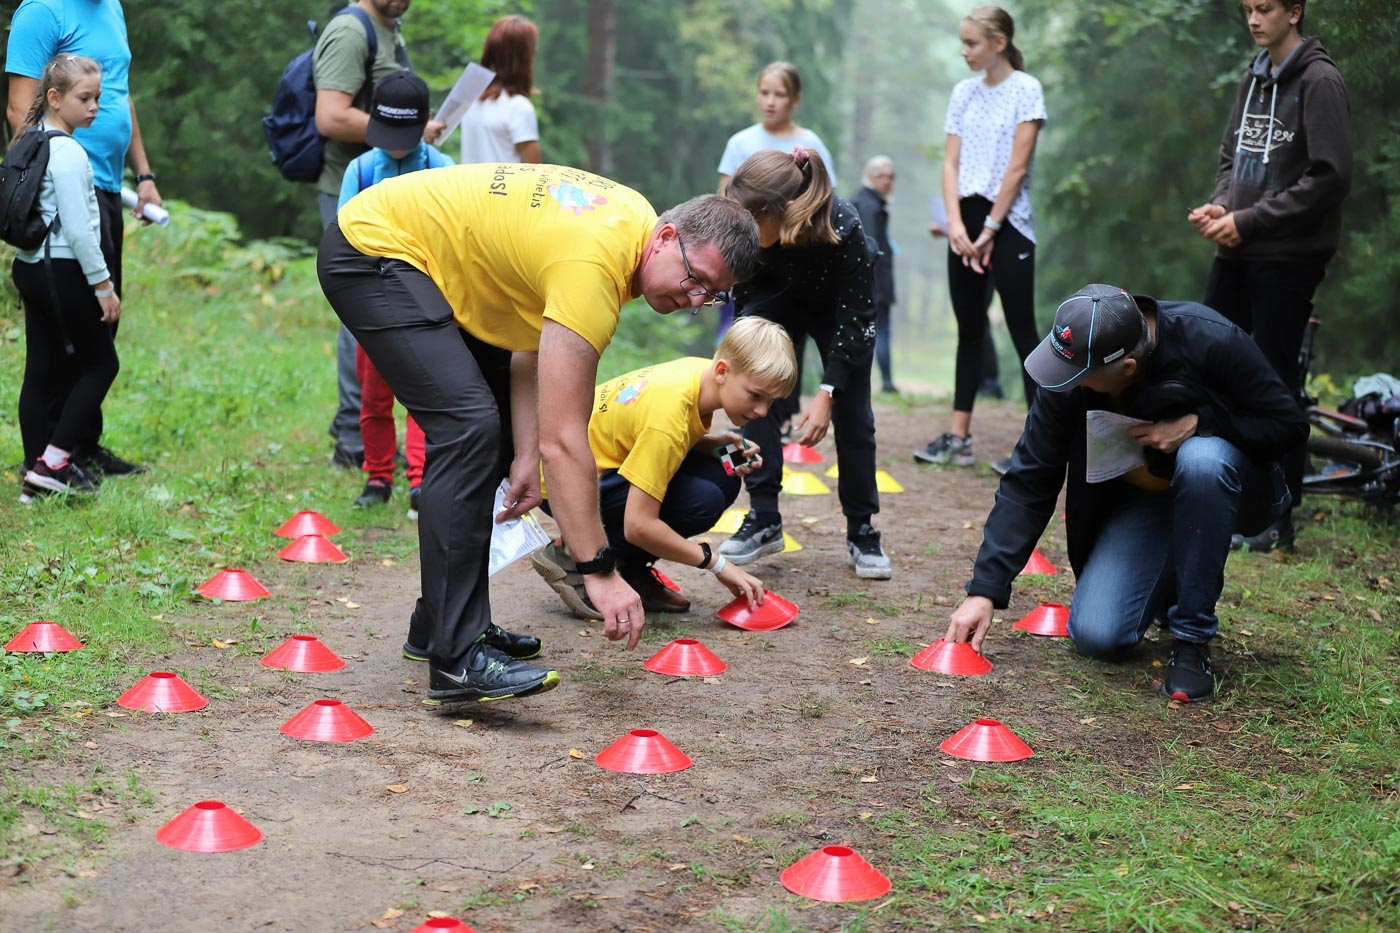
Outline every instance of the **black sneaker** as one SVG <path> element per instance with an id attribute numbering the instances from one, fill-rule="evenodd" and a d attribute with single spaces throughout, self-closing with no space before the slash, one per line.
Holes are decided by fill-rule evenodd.
<path id="1" fill-rule="evenodd" d="M 1245 549 L 1255 553 L 1265 553 L 1276 549 L 1292 553 L 1295 549 L 1295 532 L 1289 515 L 1268 526 L 1264 531 L 1252 536 L 1232 535 L 1231 542 L 1231 550 Z"/>
<path id="2" fill-rule="evenodd" d="M 41 457 L 24 475 L 23 484 L 39 494 L 52 493 L 69 493 L 90 494 L 97 492 L 97 487 L 78 465 L 70 459 L 67 463 L 56 469 L 49 466 Z"/>
<path id="3" fill-rule="evenodd" d="M 390 501 L 392 493 L 392 484 L 381 479 L 370 479 L 366 484 L 362 492 L 353 503 L 355 507 L 360 508 L 386 504 Z"/>
<path id="4" fill-rule="evenodd" d="M 517 660 L 526 660 L 539 656 L 542 652 L 542 641 L 533 636 L 509 632 L 493 624 L 487 630 L 484 637 L 484 643 Z M 402 647 L 402 656 L 409 660 L 425 662 L 429 660 L 427 649 L 415 646 L 407 639 Z"/>
<path id="5" fill-rule="evenodd" d="M 463 667 L 453 671 L 431 668 L 428 698 L 451 702 L 473 700 L 487 702 L 515 697 L 522 697 L 551 690 L 560 683 L 558 672 L 532 666 L 511 657 L 481 640 L 469 647 Z"/>
<path id="6" fill-rule="evenodd" d="M 886 580 L 892 577 L 892 566 L 890 560 L 883 550 L 881 542 L 881 533 L 867 524 L 861 526 L 860 532 L 855 536 L 847 538 L 848 556 L 848 564 L 860 579 Z"/>
<path id="7" fill-rule="evenodd" d="M 718 547 L 718 553 L 737 565 L 746 565 L 766 555 L 783 551 L 785 544 L 781 520 L 769 523 L 759 519 L 755 511 L 750 510 L 738 530 Z"/>
<path id="8" fill-rule="evenodd" d="M 409 506 L 407 512 L 407 518 L 411 521 L 417 521 L 419 517 L 419 506 L 421 494 L 421 487 L 411 487 L 409 494 Z"/>
<path id="9" fill-rule="evenodd" d="M 337 443 L 329 460 L 330 465 L 337 468 L 359 470 L 363 469 L 364 450 L 353 451 Z"/>
<path id="10" fill-rule="evenodd" d="M 106 477 L 143 474 L 147 472 L 147 468 L 122 458 L 103 446 L 99 445 L 81 453 L 76 457 L 84 471 L 91 475 L 98 475 Z"/>
<path id="11" fill-rule="evenodd" d="M 1176 639 L 1173 644 L 1166 675 L 1161 691 L 1168 699 L 1184 703 L 1211 700 L 1215 693 L 1215 684 L 1208 645 L 1188 642 Z"/>

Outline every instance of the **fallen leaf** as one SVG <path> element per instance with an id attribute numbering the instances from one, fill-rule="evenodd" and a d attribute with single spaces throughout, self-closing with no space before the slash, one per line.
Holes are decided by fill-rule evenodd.
<path id="1" fill-rule="evenodd" d="M 347 609 L 355 609 L 360 608 L 360 604 L 346 600 L 345 605 Z"/>
<path id="2" fill-rule="evenodd" d="M 873 812 L 869 811 L 864 811 L 859 814 L 858 818 L 862 820 L 868 820 L 873 818 Z"/>
<path id="3" fill-rule="evenodd" d="M 442 701 L 440 700 L 426 698 L 420 701 L 421 705 L 432 707 L 438 707 L 442 705 Z"/>
<path id="4" fill-rule="evenodd" d="M 164 617 L 163 614 L 158 614 L 150 617 L 152 621 L 162 621 Z"/>
<path id="5" fill-rule="evenodd" d="M 395 561 L 388 559 L 384 559 L 380 561 L 381 566 L 390 567 L 395 566 Z"/>
<path id="6" fill-rule="evenodd" d="M 847 663 L 857 666 L 864 666 L 868 661 L 870 656 L 863 656 L 857 658 L 849 659 Z"/>
<path id="7" fill-rule="evenodd" d="M 96 749 L 100 746 L 95 742 L 89 741 L 84 743 L 84 747 L 88 749 Z"/>
<path id="8" fill-rule="evenodd" d="M 541 887 L 539 884 L 531 882 L 523 882 L 518 884 L 516 890 L 523 892 L 527 892 L 539 889 Z"/>
<path id="9" fill-rule="evenodd" d="M 1374 621 L 1378 623 L 1382 622 L 1383 618 L 1381 614 L 1378 610 L 1371 608 L 1369 612 Z"/>
<path id="10" fill-rule="evenodd" d="M 387 929 L 396 925 L 394 920 L 376 919 L 370 921 L 371 926 L 381 929 Z"/>
<path id="11" fill-rule="evenodd" d="M 1194 790 L 1197 784 L 1188 782 L 1189 783 L 1183 783 L 1175 786 L 1174 790 Z"/>
<path id="12" fill-rule="evenodd" d="M 408 786 L 400 784 L 392 784 L 385 787 L 387 791 L 394 794 L 400 794 L 405 793 L 409 790 Z"/>
<path id="13" fill-rule="evenodd" d="M 878 620 L 873 617 L 868 617 L 865 621 L 867 625 L 871 625 L 878 624 Z"/>
<path id="14" fill-rule="evenodd" d="M 1126 877 L 1130 872 L 1130 868 L 1125 862 L 1115 867 L 1112 871 L 1113 874 L 1120 877 Z"/>
<path id="15" fill-rule="evenodd" d="M 386 920 L 394 920 L 404 915 L 404 910 L 394 908 L 387 908 L 381 919 Z"/>
<path id="16" fill-rule="evenodd" d="M 576 748 L 571 748 L 569 751 L 569 757 L 573 759 L 577 759 L 581 760 L 587 757 L 584 752 Z"/>
<path id="17" fill-rule="evenodd" d="M 1162 662 L 1159 660 L 1154 660 L 1151 667 L 1158 668 L 1162 667 Z"/>
<path id="18" fill-rule="evenodd" d="M 859 778 L 859 783 L 877 783 L 878 779 L 876 775 L 866 775 Z"/>
<path id="19" fill-rule="evenodd" d="M 455 726 L 463 728 L 470 728 L 473 724 L 473 720 L 469 719 L 462 719 L 454 721 Z"/>
<path id="20" fill-rule="evenodd" d="M 347 597 L 337 597 L 335 601 L 343 603 L 349 602 Z"/>
<path id="21" fill-rule="evenodd" d="M 585 862 L 580 866 L 582 870 L 590 871 L 594 869 L 595 865 L 591 862 Z"/>
<path id="22" fill-rule="evenodd" d="M 1380 697 L 1376 699 L 1380 704 L 1388 706 L 1393 703 L 1393 699 L 1388 697 Z"/>
<path id="23" fill-rule="evenodd" d="M 226 649 L 238 643 L 236 640 L 222 641 L 218 639 L 211 639 L 211 646 L 217 649 Z"/>
<path id="24" fill-rule="evenodd" d="M 675 863 L 667 866 L 667 870 L 671 872 L 683 871 L 689 867 L 688 864 L 682 863 Z"/>
<path id="25" fill-rule="evenodd" d="M 1078 723 L 1086 725 L 1094 723 L 1096 721 L 1096 717 L 1090 716 L 1078 720 Z"/>
<path id="26" fill-rule="evenodd" d="M 590 637 L 592 633 L 590 630 L 585 629 L 577 631 L 578 637 Z"/>
<path id="27" fill-rule="evenodd" d="M 738 834 L 734 834 L 732 837 L 733 841 L 742 844 L 747 844 L 751 842 L 751 839 L 742 835 Z"/>
<path id="28" fill-rule="evenodd" d="M 701 679 L 704 684 L 713 685 L 718 685 L 722 684 L 722 680 L 717 677 L 705 677 Z"/>

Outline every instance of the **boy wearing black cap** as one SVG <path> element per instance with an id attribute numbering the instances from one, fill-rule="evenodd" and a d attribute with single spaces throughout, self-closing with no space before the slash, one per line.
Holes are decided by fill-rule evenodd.
<path id="1" fill-rule="evenodd" d="M 1277 460 L 1306 437 L 1307 423 L 1286 387 L 1248 335 L 1205 306 L 1190 302 L 1161 302 L 1108 285 L 1088 285 L 1059 305 L 1049 334 L 1028 357 L 1024 367 L 1041 388 L 996 496 L 964 601 L 952 615 L 946 638 L 980 647 L 996 609 L 1008 607 L 1012 585 L 1053 514 L 1061 487 L 1066 486 L 1066 533 L 1069 558 L 1076 577 L 1068 630 L 1080 654 L 1111 659 L 1137 644 L 1154 619 L 1162 619 L 1174 640 L 1162 693 L 1181 702 L 1209 700 L 1216 692 L 1208 644 L 1219 628 L 1215 610 L 1233 532 L 1256 533 L 1286 509 L 1289 498 Z M 1088 415 L 1105 410 L 1138 419 L 1126 432 L 1142 448 L 1143 464 L 1118 477 L 1092 484 L 1087 474 Z"/>
<path id="2" fill-rule="evenodd" d="M 343 176 L 338 210 L 362 190 L 382 180 L 420 170 L 454 165 L 454 160 L 422 140 L 429 118 L 429 90 L 424 80 L 406 69 L 387 75 L 375 84 L 365 139 L 372 148 L 351 161 Z M 391 498 L 396 448 L 396 430 L 393 413 L 394 395 L 363 350 L 356 346 L 356 369 L 361 389 L 360 431 L 364 446 L 363 468 L 369 478 L 355 505 L 365 507 L 387 503 Z M 409 519 L 416 519 L 425 455 L 425 436 L 411 415 L 407 417 L 405 427 L 406 479 L 409 485 Z"/>

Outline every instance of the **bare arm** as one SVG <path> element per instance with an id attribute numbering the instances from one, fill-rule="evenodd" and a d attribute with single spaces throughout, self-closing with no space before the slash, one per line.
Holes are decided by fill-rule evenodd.
<path id="1" fill-rule="evenodd" d="M 22 126 L 39 88 L 39 83 L 36 79 L 15 74 L 10 72 L 7 76 L 9 80 L 7 117 L 12 134 L 17 134 Z"/>
<path id="2" fill-rule="evenodd" d="M 127 153 L 127 161 L 136 175 L 151 174 L 151 169 L 144 146 L 137 116 L 134 100 L 129 98 L 129 103 L 132 131 Z M 147 204 L 160 206 L 164 203 L 153 180 L 146 179 L 137 184 L 138 204 L 133 213 L 140 218 Z"/>
<path id="3" fill-rule="evenodd" d="M 570 552 L 585 562 L 607 544 L 598 508 L 597 465 L 588 443 L 587 428 L 594 395 L 598 354 L 584 338 L 560 324 L 546 318 L 541 335 L 538 368 L 539 404 L 539 447 L 552 509 Z M 646 619 L 638 595 L 616 574 L 589 574 L 583 577 L 590 599 L 604 618 L 606 638 L 628 638 L 628 648 L 635 647 Z"/>
<path id="4" fill-rule="evenodd" d="M 322 136 L 340 141 L 364 144 L 369 117 L 368 113 L 353 107 L 354 95 L 334 90 L 317 90 L 315 119 L 317 130 Z"/>
<path id="5" fill-rule="evenodd" d="M 700 546 L 682 537 L 659 517 L 661 502 L 634 485 L 628 493 L 624 519 L 624 535 L 629 543 L 637 546 L 659 558 L 691 566 L 698 566 L 705 555 Z M 727 561 L 716 579 L 734 595 L 745 597 L 751 606 L 762 602 L 763 590 L 762 581 L 750 575 L 737 565 Z M 711 566 L 715 566 L 720 557 L 712 556 Z"/>
<path id="6" fill-rule="evenodd" d="M 522 163 L 535 164 L 540 164 L 542 160 L 540 146 L 538 140 L 520 143 L 515 146 L 516 152 L 519 156 Z"/>
<path id="7" fill-rule="evenodd" d="M 960 160 L 961 138 L 955 135 L 947 136 L 942 172 L 942 186 L 947 218 L 947 234 L 950 247 L 954 253 L 964 257 L 972 251 L 972 242 L 968 235 L 960 213 L 960 200 L 958 194 L 958 179 Z"/>
<path id="8" fill-rule="evenodd" d="M 496 520 L 503 521 L 518 517 L 541 503 L 538 409 L 538 386 L 537 381 L 538 353 L 512 353 L 510 372 L 510 400 L 515 456 L 510 468 L 510 487 L 504 501 L 506 507 Z"/>

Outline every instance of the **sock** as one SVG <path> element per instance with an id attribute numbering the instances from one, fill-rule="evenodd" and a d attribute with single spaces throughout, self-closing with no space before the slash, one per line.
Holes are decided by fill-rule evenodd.
<path id="1" fill-rule="evenodd" d="M 764 525 L 781 524 L 781 514 L 777 511 L 764 511 L 754 510 L 755 519 Z"/>
<path id="2" fill-rule="evenodd" d="M 848 539 L 853 539 L 861 535 L 864 529 L 870 525 L 871 516 L 855 517 L 848 516 L 846 520 L 847 524 L 847 530 L 846 535 Z"/>
<path id="3" fill-rule="evenodd" d="M 70 459 L 70 453 L 48 444 L 41 458 L 50 469 L 57 470 L 67 465 Z"/>

